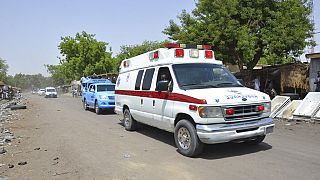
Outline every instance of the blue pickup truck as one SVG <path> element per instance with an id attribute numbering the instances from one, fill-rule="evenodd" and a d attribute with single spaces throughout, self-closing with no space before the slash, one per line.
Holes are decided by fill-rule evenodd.
<path id="1" fill-rule="evenodd" d="M 90 108 L 91 108 L 95 110 L 96 114 L 101 114 L 102 110 L 107 109 L 114 110 L 115 104 L 114 96 L 115 88 L 115 84 L 114 84 L 110 82 L 106 83 L 97 83 L 91 84 L 88 86 L 88 90 L 83 94 L 83 106 L 86 111 Z"/>
<path id="2" fill-rule="evenodd" d="M 86 98 L 86 96 L 87 91 L 88 93 L 89 87 L 91 84 L 102 83 L 111 83 L 111 81 L 107 79 L 95 79 L 84 77 L 82 77 L 80 81 L 81 81 L 81 91 L 82 101 L 83 103 L 85 96 Z"/>

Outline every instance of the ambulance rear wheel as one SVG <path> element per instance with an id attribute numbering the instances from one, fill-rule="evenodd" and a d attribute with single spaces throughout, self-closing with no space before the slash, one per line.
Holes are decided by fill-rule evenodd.
<path id="1" fill-rule="evenodd" d="M 197 135 L 196 130 L 194 126 L 190 121 L 186 120 L 181 120 L 177 123 L 174 134 L 175 143 L 178 149 L 178 152 L 184 155 L 189 157 L 193 157 L 199 154 L 203 151 L 203 144 L 199 139 Z"/>
<path id="2" fill-rule="evenodd" d="M 129 109 L 125 109 L 124 112 L 124 117 L 123 122 L 124 126 L 127 131 L 132 131 L 136 130 L 137 125 L 137 121 L 132 118 L 134 117 L 132 117 L 130 112 Z"/>

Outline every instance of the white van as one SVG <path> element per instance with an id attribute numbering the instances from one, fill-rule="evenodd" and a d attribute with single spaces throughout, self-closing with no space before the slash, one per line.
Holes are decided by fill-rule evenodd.
<path id="1" fill-rule="evenodd" d="M 180 44 L 166 44 L 165 48 L 161 48 L 129 59 L 123 60 L 120 66 L 120 72 L 116 83 L 115 100 L 116 105 L 115 110 L 117 114 L 123 115 L 123 121 L 125 129 L 131 131 L 136 129 L 138 122 L 146 124 L 174 133 L 175 142 L 179 152 L 186 156 L 194 156 L 202 152 L 203 144 L 213 144 L 233 141 L 244 142 L 250 144 L 257 144 L 263 141 L 267 133 L 273 132 L 274 124 L 272 118 L 269 117 L 271 108 L 270 99 L 267 94 L 244 87 L 222 64 L 222 62 L 214 59 L 214 53 L 209 46 L 205 45 L 199 46 L 195 46 Z"/>
<path id="2" fill-rule="evenodd" d="M 53 87 L 46 87 L 45 90 L 45 98 L 57 98 L 57 93 L 55 88 Z"/>

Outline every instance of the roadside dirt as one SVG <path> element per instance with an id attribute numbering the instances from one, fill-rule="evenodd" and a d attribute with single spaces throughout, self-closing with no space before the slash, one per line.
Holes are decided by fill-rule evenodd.
<path id="1" fill-rule="evenodd" d="M 109 112 L 102 115 L 97 115 L 93 112 L 83 110 L 80 98 L 75 98 L 64 96 L 54 99 L 47 99 L 34 95 L 29 95 L 27 109 L 18 111 L 20 119 L 9 125 L 16 138 L 6 149 L 8 153 L 0 154 L 0 179 L 320 179 L 320 142 L 320 125 L 301 122 L 294 122 L 276 121 L 276 128 L 274 133 L 266 138 L 264 142 L 257 146 L 246 146 L 242 144 L 230 143 L 206 146 L 203 154 L 196 158 L 188 158 L 181 155 L 176 151 L 172 134 L 148 126 L 144 126 L 136 132 L 126 132 L 119 122 L 120 117 Z"/>

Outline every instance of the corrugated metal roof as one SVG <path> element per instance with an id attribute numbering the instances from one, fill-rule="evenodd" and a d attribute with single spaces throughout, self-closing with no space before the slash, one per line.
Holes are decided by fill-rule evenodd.
<path id="1" fill-rule="evenodd" d="M 305 58 L 315 59 L 319 59 L 320 61 L 320 53 L 312 53 L 304 55 L 307 57 Z"/>

